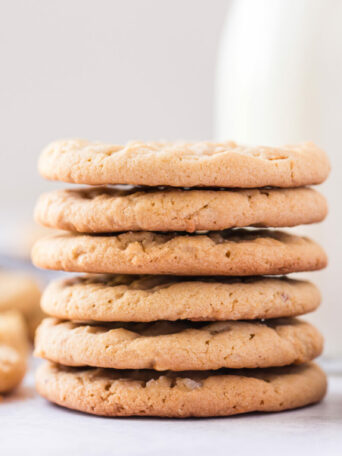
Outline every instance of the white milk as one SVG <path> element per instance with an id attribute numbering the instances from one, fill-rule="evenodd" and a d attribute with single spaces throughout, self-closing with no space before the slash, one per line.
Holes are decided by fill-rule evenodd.
<path id="1" fill-rule="evenodd" d="M 249 144 L 279 145 L 312 140 L 327 151 L 331 159 L 333 170 L 327 183 L 320 188 L 328 198 L 331 214 L 323 224 L 296 228 L 296 232 L 308 234 L 324 245 L 331 260 L 327 270 L 305 275 L 320 285 L 323 295 L 322 308 L 310 317 L 319 326 L 326 338 L 326 355 L 332 357 L 342 354 L 342 183 L 342 0 L 236 0 L 231 2 L 219 50 L 216 86 L 215 127 L 215 139 L 231 139 Z"/>

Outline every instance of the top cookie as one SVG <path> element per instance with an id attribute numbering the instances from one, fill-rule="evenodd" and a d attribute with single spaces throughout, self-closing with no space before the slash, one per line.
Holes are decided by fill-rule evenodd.
<path id="1" fill-rule="evenodd" d="M 39 172 L 48 179 L 92 185 L 107 184 L 123 184 L 157 186 L 192 187 L 233 187 L 248 188 L 269 186 L 282 187 L 294 187 L 318 184 L 326 179 L 331 169 L 326 154 L 311 142 L 274 148 L 261 146 L 250 147 L 239 145 L 230 141 L 221 143 L 207 142 L 188 143 L 154 142 L 145 143 L 139 142 L 131 142 L 124 145 L 113 145 L 83 140 L 67 140 L 53 142 L 43 151 L 39 161 Z"/>

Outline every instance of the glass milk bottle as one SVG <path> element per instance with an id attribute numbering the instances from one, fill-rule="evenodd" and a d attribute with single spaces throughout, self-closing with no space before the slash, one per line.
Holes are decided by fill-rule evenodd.
<path id="1" fill-rule="evenodd" d="M 323 298 L 321 309 L 306 318 L 316 322 L 326 338 L 325 356 L 330 357 L 342 356 L 342 332 L 340 328 L 342 317 L 342 229 L 342 178 L 337 175 L 342 172 L 342 66 L 342 1 L 336 0 L 232 0 L 230 5 L 219 51 L 216 84 L 215 117 L 215 139 L 229 139 L 248 144 L 279 145 L 311 140 L 328 152 L 332 166 L 332 171 L 327 183 L 318 188 L 327 196 L 330 208 L 329 216 L 323 224 L 294 228 L 296 232 L 312 236 L 324 246 L 329 256 L 329 267 L 324 271 L 304 275 L 321 287 Z"/>

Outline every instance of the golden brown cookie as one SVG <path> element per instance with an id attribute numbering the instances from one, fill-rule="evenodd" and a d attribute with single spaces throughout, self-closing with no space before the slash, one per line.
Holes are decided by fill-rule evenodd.
<path id="1" fill-rule="evenodd" d="M 47 363 L 39 368 L 36 374 L 36 384 L 38 392 L 47 399 L 62 406 L 92 414 L 110 416 L 124 416 L 139 415 L 183 418 L 193 416 L 201 417 L 214 416 L 226 416 L 256 411 L 265 412 L 273 412 L 296 408 L 320 401 L 326 393 L 326 376 L 320 368 L 313 363 L 288 367 L 237 371 L 224 369 L 218 371 L 190 372 L 172 372 L 160 373 L 153 371 L 121 371 L 91 368 L 87 369 L 70 368 Z"/>
<path id="2" fill-rule="evenodd" d="M 37 329 L 35 343 L 35 355 L 67 366 L 89 366 L 122 369 L 145 369 L 181 371 L 186 370 L 209 370 L 223 368 L 250 368 L 279 366 L 304 363 L 313 359 L 321 353 L 323 345 L 323 339 L 319 332 L 310 324 L 298 319 L 286 319 L 259 321 L 230 321 L 210 323 L 182 321 L 174 322 L 161 321 L 150 323 L 115 323 L 99 326 L 63 321 L 52 318 L 46 318 Z"/>
<path id="3" fill-rule="evenodd" d="M 131 142 L 124 145 L 113 145 L 83 140 L 65 140 L 52 143 L 43 151 L 39 161 L 39 171 L 45 178 L 83 184 L 123 184 L 157 186 L 191 187 L 202 186 L 252 188 L 269 186 L 280 187 L 295 187 L 322 183 L 329 174 L 330 166 L 326 154 L 311 142 L 281 147 L 270 147 L 260 146 L 250 147 L 237 144 L 231 141 L 221 143 L 205 142 L 190 143 L 154 142 L 145 143 L 139 142 Z"/>
<path id="4" fill-rule="evenodd" d="M 210 278 L 173 277 L 163 276 L 93 275 L 56 280 L 49 284 L 42 295 L 41 304 L 43 310 L 49 315 L 62 319 L 85 321 L 111 322 L 115 321 L 136 322 L 146 322 L 160 320 L 181 320 L 186 319 L 198 321 L 260 319 L 295 316 L 313 311 L 320 305 L 320 292 L 314 284 L 306 281 L 283 278 Z"/>
<path id="5" fill-rule="evenodd" d="M 308 238 L 288 234 L 284 232 L 269 230 L 249 230 L 237 229 L 205 234 L 186 235 L 173 233 L 159 234 L 148 232 L 130 232 L 112 236 L 98 235 L 65 234 L 53 236 L 39 240 L 32 249 L 32 258 L 35 265 L 42 268 L 79 272 L 98 273 L 196 275 L 236 275 L 240 276 L 251 275 L 282 274 L 299 271 L 317 270 L 325 267 L 327 263 L 326 254 L 320 246 Z"/>
<path id="6" fill-rule="evenodd" d="M 28 347 L 27 334 L 27 329 L 23 317 L 18 311 L 12 310 L 13 311 L 1 312 L 0 315 L 0 393 L 7 393 L 17 386 L 21 381 L 25 374 L 27 366 Z"/>
<path id="7" fill-rule="evenodd" d="M 40 299 L 41 293 L 38 285 L 34 278 L 24 273 L 4 271 L 5 270 L 0 270 L 0 312 L 15 309 L 22 313 L 26 321 L 28 328 L 30 338 L 33 339 L 35 329 L 40 322 L 43 315 L 40 309 Z"/>
<path id="8" fill-rule="evenodd" d="M 327 205 L 324 196 L 311 188 L 285 189 L 215 190 L 148 189 L 137 189 L 121 190 L 116 188 L 99 187 L 81 189 L 59 190 L 41 195 L 35 209 L 35 218 L 38 223 L 53 228 L 84 233 L 105 233 L 121 231 L 184 231 L 191 232 L 205 230 L 222 230 L 227 228 L 253 226 L 276 227 L 292 226 L 318 222 L 324 219 L 327 213 Z"/>

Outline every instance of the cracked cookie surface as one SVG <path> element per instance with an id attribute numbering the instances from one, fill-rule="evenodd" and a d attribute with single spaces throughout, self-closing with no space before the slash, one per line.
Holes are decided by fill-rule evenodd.
<path id="1" fill-rule="evenodd" d="M 85 233 L 105 233 L 123 231 L 184 231 L 191 232 L 205 230 L 221 230 L 229 228 L 250 226 L 279 227 L 313 223 L 323 220 L 327 213 L 327 205 L 324 196 L 311 188 L 285 189 L 220 190 L 151 189 L 137 188 L 122 190 L 115 188 L 94 188 L 59 190 L 41 195 L 35 209 L 35 218 L 37 222 L 48 227 L 69 231 Z"/>
<path id="2" fill-rule="evenodd" d="M 326 154 L 311 142 L 281 147 L 266 147 L 262 146 L 250 147 L 237 144 L 231 141 L 221 143 L 205 142 L 190 143 L 152 142 L 131 142 L 124 145 L 113 145 L 83 140 L 63 140 L 50 143 L 42 153 L 39 160 L 39 170 L 42 176 L 54 180 L 94 185 L 105 184 L 123 184 L 157 186 L 164 185 L 179 187 L 189 187 L 202 186 L 252 188 L 270 186 L 281 187 L 295 187 L 322 183 L 329 174 L 330 165 Z"/>
<path id="3" fill-rule="evenodd" d="M 301 320 L 292 319 L 267 320 L 262 322 L 232 321 L 210 323 L 182 321 L 174 322 L 161 321 L 152 323 L 115 323 L 98 326 L 59 320 L 47 317 L 37 329 L 36 338 L 35 355 L 67 366 L 89 366 L 122 369 L 147 369 L 180 371 L 185 370 L 207 370 L 223 368 L 250 368 L 279 366 L 304 363 L 313 359 L 321 353 L 323 345 L 322 337 L 315 327 Z"/>
<path id="4" fill-rule="evenodd" d="M 152 371 L 119 371 L 107 369 L 89 369 L 69 368 L 47 363 L 39 367 L 36 376 L 36 386 L 39 393 L 49 400 L 65 407 L 97 415 L 112 416 L 126 416 L 139 415 L 144 416 L 187 417 L 226 416 L 256 411 L 273 412 L 300 407 L 317 402 L 323 398 L 326 392 L 326 376 L 318 366 L 313 363 L 303 365 L 269 369 L 234 371 L 225 369 L 212 372 L 176 372 L 159 373 Z"/>
<path id="5" fill-rule="evenodd" d="M 196 321 L 258 319 L 262 319 L 294 316 L 310 312 L 316 309 L 320 303 L 320 293 L 316 286 L 310 282 L 283 277 L 277 278 L 264 277 L 258 278 L 230 278 L 218 277 L 214 278 L 188 277 L 108 275 L 96 275 L 92 276 L 82 276 L 52 281 L 42 294 L 41 305 L 45 313 L 54 317 L 68 320 L 109 322 L 114 321 L 148 322 L 158 320 L 179 320 L 187 319 Z"/>
<path id="6" fill-rule="evenodd" d="M 327 265 L 327 258 L 323 249 L 313 241 L 306 237 L 292 235 L 281 231 L 236 229 L 205 234 L 184 234 L 168 233 L 160 234 L 149 232 L 130 232 L 114 235 L 104 235 L 64 234 L 52 236 L 37 241 L 32 250 L 32 260 L 35 265 L 42 268 L 75 272 L 133 274 L 206 275 L 231 275 L 235 276 L 281 274 L 322 269 Z"/>

